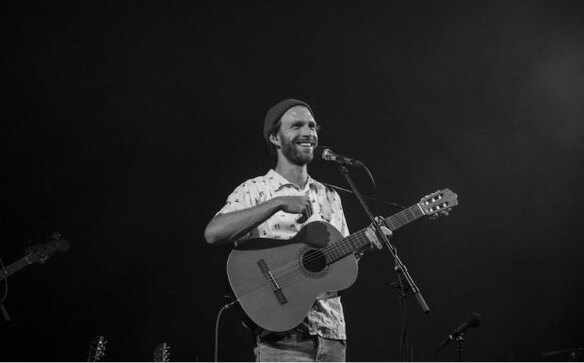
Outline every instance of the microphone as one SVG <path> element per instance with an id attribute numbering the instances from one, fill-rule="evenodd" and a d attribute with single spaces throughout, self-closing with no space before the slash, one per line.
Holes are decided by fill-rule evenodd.
<path id="1" fill-rule="evenodd" d="M 467 320 L 453 331 L 447 338 L 443 340 L 438 349 L 439 350 L 450 343 L 453 339 L 454 340 L 467 330 L 471 328 L 475 327 L 479 325 L 482 319 L 481 315 L 477 312 L 473 312 L 467 319 Z"/>
<path id="2" fill-rule="evenodd" d="M 364 165 L 361 161 L 354 159 L 338 154 L 334 153 L 328 146 L 322 146 L 320 145 L 315 148 L 314 154 L 317 159 L 328 161 L 333 161 L 343 165 L 349 165 L 358 167 L 362 167 Z"/>

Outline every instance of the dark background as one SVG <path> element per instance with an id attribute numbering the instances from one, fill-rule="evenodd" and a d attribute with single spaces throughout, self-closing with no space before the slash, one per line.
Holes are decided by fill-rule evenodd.
<path id="1" fill-rule="evenodd" d="M 9 293 L 5 304 L 13 322 L 0 322 L 1 360 L 81 361 L 87 358 L 88 344 L 99 333 L 109 340 L 105 361 L 151 360 L 154 346 L 165 340 L 171 347 L 171 361 L 213 360 L 215 315 L 224 303 L 225 262 L 230 248 L 206 246 L 202 230 L 233 189 L 244 180 L 265 173 L 273 164 L 262 136 L 263 117 L 270 106 L 286 97 L 309 101 L 322 128 L 320 142 L 368 164 L 384 199 L 410 206 L 435 189 L 450 188 L 458 194 L 460 205 L 446 218 L 419 221 L 397 232 L 394 239 L 408 268 L 433 312 L 424 316 L 414 299 L 408 299 L 408 334 L 415 361 L 431 361 L 436 345 L 475 310 L 483 315 L 482 325 L 466 333 L 465 359 L 475 361 L 567 360 L 567 356 L 543 357 L 543 352 L 584 346 L 584 267 L 579 222 L 582 218 L 584 149 L 584 3 L 580 1 L 511 1 L 293 2 L 251 1 L 67 2 L 3 1 L 1 7 L 1 59 L 2 233 L 0 255 L 6 265 L 24 257 L 24 249 L 56 230 L 72 243 L 69 252 L 55 254 L 46 264 L 27 267 L 9 278 Z M 361 262 L 358 282 L 343 295 L 349 335 L 348 360 L 399 361 L 399 304 L 389 284 L 395 279 L 387 250 L 366 255 Z M 252 360 L 252 342 L 234 310 L 226 312 L 221 321 L 219 360 Z M 354 196 L 343 195 L 348 224 L 354 232 L 368 223 Z M 309 171 L 316 179 L 347 186 L 334 165 L 313 163 Z M 371 186 L 362 171 L 354 170 L 353 175 L 363 192 L 371 193 Z M 440 360 L 457 360 L 454 345 L 443 349 Z M 384 206 L 383 216 L 397 211 Z"/>

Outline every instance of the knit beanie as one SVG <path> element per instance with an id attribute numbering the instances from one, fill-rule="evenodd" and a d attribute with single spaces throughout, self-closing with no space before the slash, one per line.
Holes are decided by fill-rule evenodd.
<path id="1" fill-rule="evenodd" d="M 313 116 L 315 115 L 308 104 L 302 101 L 294 99 L 287 99 L 278 103 L 272 107 L 268 110 L 265 118 L 264 127 L 264 136 L 269 145 L 270 144 L 269 137 L 269 133 L 272 128 L 284 114 L 286 111 L 295 106 L 301 105 L 307 108 Z"/>

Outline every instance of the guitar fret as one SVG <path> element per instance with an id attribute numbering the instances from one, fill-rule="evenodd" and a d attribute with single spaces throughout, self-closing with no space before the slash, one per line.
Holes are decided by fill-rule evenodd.
<path id="1" fill-rule="evenodd" d="M 361 244 L 360 248 L 361 248 L 369 244 L 370 244 L 369 240 L 366 236 L 364 232 L 366 231 L 364 229 L 363 232 L 359 238 L 360 244 Z"/>
<path id="2" fill-rule="evenodd" d="M 397 229 L 390 216 L 390 218 L 385 218 L 385 223 L 386 223 L 390 230 L 394 230 Z"/>
<path id="3" fill-rule="evenodd" d="M 410 222 L 411 211 L 408 209 L 407 208 L 404 212 L 404 216 L 407 224 L 408 223 Z"/>
<path id="4" fill-rule="evenodd" d="M 351 247 L 349 250 L 349 252 L 353 252 L 359 248 L 358 241 L 359 243 L 359 232 L 355 234 L 354 234 L 351 239 Z"/>
<path id="5" fill-rule="evenodd" d="M 355 233 L 355 239 L 356 239 L 358 243 L 355 244 L 355 246 L 351 252 L 354 252 L 364 246 L 363 242 L 363 238 L 365 233 L 365 230 L 360 230 L 359 232 Z"/>
<path id="6" fill-rule="evenodd" d="M 399 212 L 394 215 L 387 218 L 385 220 L 391 230 L 394 230 L 417 219 L 423 215 L 423 214 L 419 206 L 417 204 Z"/>

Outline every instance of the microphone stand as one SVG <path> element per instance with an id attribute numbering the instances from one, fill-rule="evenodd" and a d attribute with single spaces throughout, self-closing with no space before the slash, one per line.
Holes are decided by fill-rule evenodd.
<path id="1" fill-rule="evenodd" d="M 463 358 L 464 342 L 463 333 L 462 333 L 455 339 L 456 343 L 456 349 L 458 357 L 458 362 L 463 362 Z"/>
<path id="2" fill-rule="evenodd" d="M 430 312 L 429 308 L 421 294 L 420 290 L 415 283 L 409 273 L 405 265 L 401 261 L 397 254 L 397 250 L 390 242 L 387 236 L 382 232 L 380 224 L 374 217 L 349 174 L 349 172 L 345 165 L 341 164 L 339 168 L 340 173 L 344 176 L 353 192 L 359 201 L 375 229 L 377 237 L 386 245 L 394 260 L 395 265 L 394 269 L 398 275 L 398 279 L 402 285 L 401 277 L 402 275 L 409 286 L 401 287 L 401 297 L 405 298 L 407 296 L 407 292 L 410 291 L 415 297 L 423 312 L 426 313 Z M 402 341 L 407 341 L 407 337 L 402 337 Z M 403 348 L 400 354 L 401 356 L 403 353 Z M 405 325 L 405 316 L 403 319 Z M 406 349 L 406 356 L 407 354 L 407 347 Z M 405 301 L 403 305 L 405 306 Z"/>

